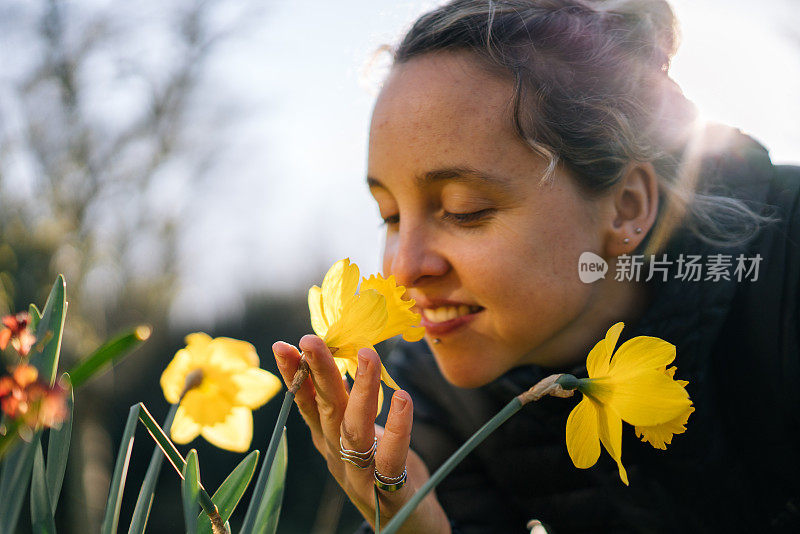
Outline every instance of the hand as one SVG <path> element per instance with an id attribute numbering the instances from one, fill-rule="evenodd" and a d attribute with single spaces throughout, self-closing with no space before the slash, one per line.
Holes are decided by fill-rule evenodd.
<path id="1" fill-rule="evenodd" d="M 385 429 L 374 423 L 377 407 L 381 362 L 375 350 L 363 349 L 358 352 L 358 369 L 352 389 L 349 393 L 329 349 L 321 338 L 309 334 L 300 340 L 299 346 L 305 353 L 311 374 L 298 391 L 295 400 L 304 419 L 310 429 L 314 445 L 326 460 L 328 469 L 367 521 L 374 527 L 374 469 L 389 478 L 401 475 L 405 466 L 407 470 L 407 483 L 395 492 L 379 491 L 382 526 L 389 520 L 429 477 L 429 472 L 423 462 L 409 447 L 413 415 L 413 407 L 410 395 L 402 389 L 394 392 Z M 450 533 L 450 526 L 445 514 L 432 491 L 418 506 L 399 532 L 404 533 Z M 273 347 L 278 367 L 286 384 L 290 384 L 297 369 L 301 355 L 297 348 L 284 342 L 276 342 Z M 374 464 L 362 469 L 340 458 L 340 437 L 345 448 L 360 451 L 367 451 L 377 436 L 378 444 Z"/>

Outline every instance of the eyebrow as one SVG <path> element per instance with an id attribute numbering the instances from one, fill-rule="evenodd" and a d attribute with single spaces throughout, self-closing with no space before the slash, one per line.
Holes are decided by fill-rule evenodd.
<path id="1" fill-rule="evenodd" d="M 422 186 L 430 185 L 439 182 L 450 180 L 460 182 L 475 182 L 483 184 L 487 183 L 505 188 L 508 186 L 508 180 L 485 173 L 469 166 L 454 166 L 431 170 L 415 177 L 415 181 Z M 367 183 L 370 188 L 376 187 L 386 189 L 386 187 L 376 178 L 368 176 Z"/>

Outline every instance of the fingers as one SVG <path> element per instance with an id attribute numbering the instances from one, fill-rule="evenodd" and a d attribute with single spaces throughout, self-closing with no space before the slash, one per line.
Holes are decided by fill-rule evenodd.
<path id="1" fill-rule="evenodd" d="M 309 380 L 305 380 L 295 395 L 295 401 L 303 417 L 313 433 L 321 434 L 322 431 L 315 399 L 315 393 L 313 383 Z M 297 348 L 284 342 L 280 341 L 273 344 L 273 350 L 278 368 L 287 387 L 291 384 L 298 367 L 301 355 Z"/>
<path id="2" fill-rule="evenodd" d="M 358 366 L 355 379 L 340 427 L 342 442 L 345 448 L 358 451 L 366 451 L 373 445 L 375 434 L 374 421 L 377 413 L 378 391 L 380 384 L 380 374 L 381 364 L 377 354 L 374 350 L 363 349 L 358 352 Z M 349 463 L 355 471 L 359 468 Z"/>
<path id="3" fill-rule="evenodd" d="M 393 395 L 390 410 L 385 428 L 379 443 L 375 461 L 377 471 L 386 477 L 397 477 L 401 475 L 406 466 L 406 462 L 409 449 L 411 431 L 413 419 L 413 407 L 410 395 L 402 390 L 397 390 Z"/>
<path id="4" fill-rule="evenodd" d="M 316 401 L 320 424 L 331 454 L 338 456 L 339 448 L 339 434 L 341 422 L 348 402 L 348 395 L 343 384 L 341 374 L 328 348 L 322 339 L 314 335 L 306 335 L 300 340 L 299 347 L 305 352 L 316 394 Z"/>

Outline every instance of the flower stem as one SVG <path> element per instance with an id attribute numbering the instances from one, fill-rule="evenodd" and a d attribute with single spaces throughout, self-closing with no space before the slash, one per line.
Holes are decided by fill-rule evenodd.
<path id="1" fill-rule="evenodd" d="M 286 393 L 269 442 L 268 448 L 251 497 L 251 504 L 244 519 L 241 532 L 246 534 L 254 530 L 258 507 L 258 503 L 262 500 L 281 438 L 296 393 L 309 375 L 310 371 L 304 352 L 299 362 L 298 368 Z"/>
<path id="2" fill-rule="evenodd" d="M 291 389 L 285 393 L 284 398 L 268 447 L 251 499 L 251 504 L 245 517 L 241 530 L 242 533 L 254 532 L 256 516 L 259 506 L 264 494 L 271 469 L 292 404 L 294 400 L 295 394 Z"/>

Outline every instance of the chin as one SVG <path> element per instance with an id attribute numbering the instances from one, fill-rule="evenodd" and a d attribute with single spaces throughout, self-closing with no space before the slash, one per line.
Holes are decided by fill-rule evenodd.
<path id="1" fill-rule="evenodd" d="M 472 358 L 460 361 L 452 361 L 449 357 L 438 354 L 434 350 L 434 356 L 441 373 L 448 382 L 460 388 L 470 389 L 484 386 L 502 375 L 506 370 L 478 365 L 477 366 Z"/>

